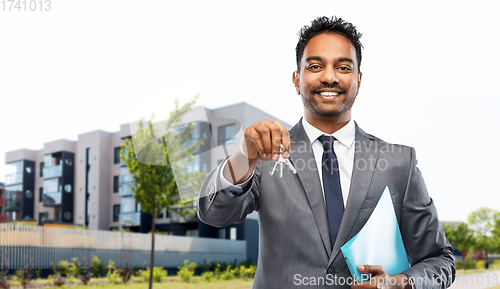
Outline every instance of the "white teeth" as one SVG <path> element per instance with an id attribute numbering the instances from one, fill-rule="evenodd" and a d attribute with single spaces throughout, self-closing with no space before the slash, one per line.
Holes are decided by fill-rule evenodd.
<path id="1" fill-rule="evenodd" d="M 334 92 L 320 92 L 319 94 L 323 96 L 335 96 L 339 94 L 335 92 Z"/>

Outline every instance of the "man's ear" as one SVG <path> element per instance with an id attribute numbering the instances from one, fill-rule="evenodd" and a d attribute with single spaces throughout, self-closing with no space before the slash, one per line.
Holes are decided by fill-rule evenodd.
<path id="1" fill-rule="evenodd" d="M 300 83 L 299 78 L 299 73 L 296 71 L 293 72 L 293 76 L 292 78 L 296 91 L 296 93 L 300 95 L 300 91 L 299 84 Z"/>
<path id="2" fill-rule="evenodd" d="M 360 87 L 362 76 L 362 72 L 359 72 L 358 79 L 358 90 Z"/>

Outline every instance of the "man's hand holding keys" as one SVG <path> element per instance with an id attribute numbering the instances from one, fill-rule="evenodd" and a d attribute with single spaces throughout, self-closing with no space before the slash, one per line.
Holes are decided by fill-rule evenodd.
<path id="1" fill-rule="evenodd" d="M 288 159 L 290 150 L 290 137 L 288 131 L 280 121 L 272 121 L 266 118 L 251 125 L 245 129 L 244 136 L 241 141 L 239 149 L 230 157 L 224 171 L 224 177 L 230 182 L 234 184 L 240 184 L 249 178 L 257 165 L 259 160 L 266 161 L 275 161 L 274 170 L 279 162 L 281 170 L 284 162 L 294 173 L 297 173 Z"/>

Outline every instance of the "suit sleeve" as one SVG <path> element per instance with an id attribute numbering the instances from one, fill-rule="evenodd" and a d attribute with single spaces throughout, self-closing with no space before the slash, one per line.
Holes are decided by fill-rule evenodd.
<path id="1" fill-rule="evenodd" d="M 234 223 L 240 223 L 244 221 L 247 215 L 254 211 L 258 210 L 259 192 L 261 174 L 262 162 L 258 163 L 251 180 L 251 185 L 246 187 L 249 188 L 242 193 L 238 192 L 233 193 L 234 197 L 226 192 L 231 188 L 223 188 L 220 177 L 221 171 L 225 162 L 223 162 L 213 170 L 207 177 L 203 183 L 197 203 L 197 213 L 200 220 L 209 225 L 216 227 L 224 227 Z"/>
<path id="2" fill-rule="evenodd" d="M 416 165 L 417 163 L 415 154 L 415 150 L 411 147 L 411 159 L 408 182 L 403 200 L 401 218 L 401 224 L 400 228 L 411 266 L 411 267 L 403 272 L 411 278 L 413 282 L 413 288 L 446 288 L 452 285 L 455 278 L 455 260 L 453 256 L 453 250 L 445 235 L 444 230 L 438 219 L 438 215 L 432 199 L 429 196 L 422 175 Z"/>

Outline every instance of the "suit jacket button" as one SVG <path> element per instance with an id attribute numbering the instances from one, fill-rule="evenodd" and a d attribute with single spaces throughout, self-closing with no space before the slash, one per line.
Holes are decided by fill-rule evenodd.
<path id="1" fill-rule="evenodd" d="M 332 276 L 335 272 L 336 271 L 332 268 L 329 268 L 327 271 L 328 274 L 332 274 Z"/>

